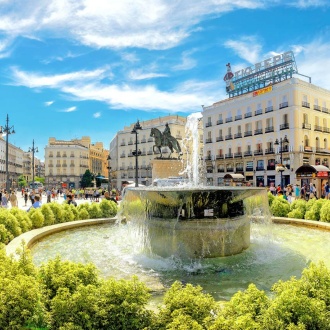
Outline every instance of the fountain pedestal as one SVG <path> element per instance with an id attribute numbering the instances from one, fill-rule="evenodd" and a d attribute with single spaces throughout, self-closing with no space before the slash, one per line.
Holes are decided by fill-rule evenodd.
<path id="1" fill-rule="evenodd" d="M 154 159 L 151 161 L 152 171 L 152 181 L 156 179 L 161 179 L 171 177 L 178 177 L 183 172 L 184 168 L 182 160 L 172 159 Z"/>
<path id="2" fill-rule="evenodd" d="M 147 188 L 128 188 L 123 205 L 125 211 L 125 203 L 136 202 L 138 198 L 141 203 L 141 210 L 145 210 L 145 216 L 138 220 L 131 214 L 126 215 L 133 221 L 140 221 L 141 228 L 140 232 L 144 234 L 143 241 L 145 246 L 151 253 L 164 257 L 176 256 L 180 258 L 219 257 L 228 256 L 240 253 L 250 246 L 250 219 L 246 214 L 243 202 L 244 199 L 265 191 L 263 188 L 221 187 L 204 187 L 200 188 L 178 187 L 149 187 Z"/>

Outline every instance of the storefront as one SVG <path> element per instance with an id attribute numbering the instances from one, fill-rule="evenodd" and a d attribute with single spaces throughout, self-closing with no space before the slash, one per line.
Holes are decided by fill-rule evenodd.
<path id="1" fill-rule="evenodd" d="M 241 174 L 231 174 L 227 173 L 229 174 L 225 174 L 224 179 L 225 186 L 241 186 L 245 184 L 245 177 Z"/>
<path id="2" fill-rule="evenodd" d="M 312 183 L 315 184 L 318 198 L 319 197 L 323 195 L 322 194 L 323 188 L 326 182 L 329 182 L 329 177 L 330 169 L 327 167 L 323 165 L 314 165 L 304 164 L 297 169 L 295 173 L 296 174 L 296 178 L 301 188 L 304 184 L 309 185 Z M 300 185 L 299 183 L 300 180 Z"/>

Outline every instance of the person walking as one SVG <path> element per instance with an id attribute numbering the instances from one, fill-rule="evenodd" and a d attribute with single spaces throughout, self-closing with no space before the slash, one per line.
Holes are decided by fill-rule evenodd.
<path id="1" fill-rule="evenodd" d="M 5 190 L 2 194 L 1 201 L 1 207 L 6 208 L 8 208 L 8 195 L 6 191 Z"/>
<path id="2" fill-rule="evenodd" d="M 12 207 L 18 207 L 18 200 L 15 192 L 13 190 L 9 198 L 9 200 L 11 204 Z"/>
<path id="3" fill-rule="evenodd" d="M 24 194 L 24 198 L 25 206 L 27 206 L 28 197 L 28 193 L 25 189 Z"/>

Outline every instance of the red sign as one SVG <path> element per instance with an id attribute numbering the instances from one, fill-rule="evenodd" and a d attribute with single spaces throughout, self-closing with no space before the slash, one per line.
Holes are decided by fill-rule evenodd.
<path id="1" fill-rule="evenodd" d="M 324 171 L 321 171 L 317 172 L 317 177 L 328 177 L 329 175 L 328 174 L 329 172 Z"/>

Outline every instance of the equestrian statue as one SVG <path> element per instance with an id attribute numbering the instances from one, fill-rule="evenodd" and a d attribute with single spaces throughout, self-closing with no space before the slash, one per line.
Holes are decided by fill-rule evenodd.
<path id="1" fill-rule="evenodd" d="M 162 133 L 156 128 L 152 128 L 151 131 L 150 136 L 154 138 L 155 144 L 153 147 L 153 151 L 155 154 L 155 148 L 157 148 L 160 154 L 160 158 L 163 158 L 162 151 L 162 147 L 167 147 L 169 148 L 171 153 L 170 154 L 168 158 L 170 158 L 171 154 L 175 151 L 179 154 L 178 158 L 179 160 L 182 155 L 182 153 L 181 148 L 176 138 L 171 135 L 170 128 L 168 124 L 169 123 L 166 123 L 164 132 Z"/>

